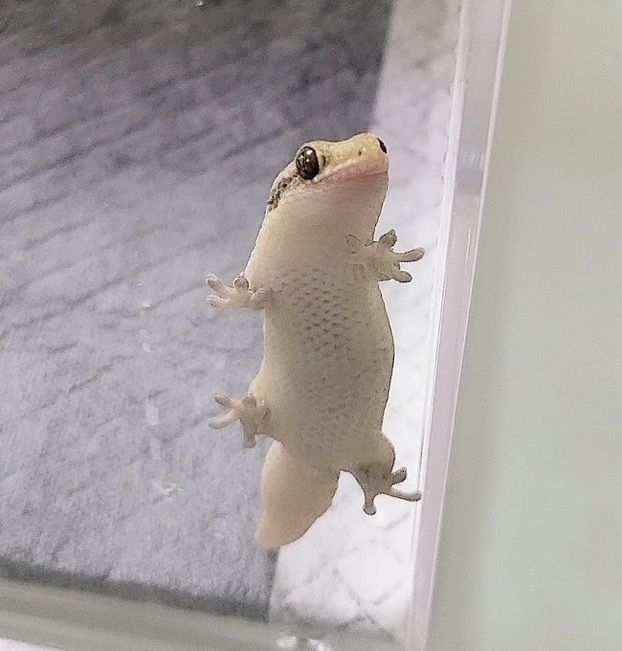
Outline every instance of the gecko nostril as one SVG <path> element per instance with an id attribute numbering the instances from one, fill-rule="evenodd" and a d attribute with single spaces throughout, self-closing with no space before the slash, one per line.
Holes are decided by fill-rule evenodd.
<path id="1" fill-rule="evenodd" d="M 383 141 L 379 138 L 377 138 L 378 143 L 382 152 L 386 154 L 387 153 L 387 149 Z"/>
<path id="2" fill-rule="evenodd" d="M 363 152 L 363 150 L 361 149 L 359 149 L 358 154 L 358 156 L 361 156 Z"/>

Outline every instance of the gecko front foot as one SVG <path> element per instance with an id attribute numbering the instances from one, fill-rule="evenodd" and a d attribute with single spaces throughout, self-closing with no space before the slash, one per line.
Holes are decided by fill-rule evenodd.
<path id="1" fill-rule="evenodd" d="M 392 250 L 397 241 L 395 230 L 391 230 L 381 236 L 378 241 L 365 244 L 353 235 L 347 235 L 347 243 L 352 253 L 361 256 L 365 262 L 376 274 L 378 280 L 386 280 L 393 279 L 399 282 L 410 282 L 413 278 L 408 272 L 401 270 L 400 263 L 418 261 L 423 257 L 425 252 L 422 247 L 399 253 Z"/>
<path id="2" fill-rule="evenodd" d="M 405 492 L 394 488 L 394 485 L 402 482 L 407 478 L 407 470 L 403 467 L 393 472 L 387 472 L 385 465 L 379 462 L 375 462 L 365 469 L 360 469 L 354 472 L 353 475 L 362 488 L 364 495 L 364 504 L 363 509 L 366 514 L 371 515 L 376 514 L 376 508 L 374 502 L 377 495 L 384 494 L 404 500 L 411 501 L 417 501 L 421 499 L 421 492 L 417 490 L 410 492 Z"/>
<path id="3" fill-rule="evenodd" d="M 269 410 L 264 400 L 257 401 L 254 395 L 249 393 L 240 399 L 234 399 L 222 394 L 217 394 L 213 397 L 217 403 L 229 410 L 224 415 L 210 420 L 208 425 L 215 429 L 223 428 L 239 420 L 241 424 L 243 433 L 243 446 L 249 448 L 254 447 L 257 435 L 267 432 L 269 417 Z"/>
<path id="4" fill-rule="evenodd" d="M 270 290 L 263 288 L 255 290 L 251 290 L 248 281 L 242 272 L 234 280 L 233 287 L 225 285 L 222 281 L 213 274 L 209 274 L 206 281 L 209 287 L 216 293 L 208 296 L 208 300 L 212 306 L 220 308 L 233 309 L 246 307 L 259 310 L 264 308 L 270 296 Z"/>

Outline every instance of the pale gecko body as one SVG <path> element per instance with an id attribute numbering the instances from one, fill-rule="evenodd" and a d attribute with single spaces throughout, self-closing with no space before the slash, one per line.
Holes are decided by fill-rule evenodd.
<path id="1" fill-rule="evenodd" d="M 378 282 L 384 280 L 410 281 L 411 275 L 400 269 L 400 262 L 416 261 L 424 255 L 421 248 L 400 254 L 393 251 L 396 238 L 392 230 L 374 243 L 373 236 L 388 186 L 388 159 L 384 145 L 374 134 L 361 134 L 342 142 L 313 141 L 302 146 L 295 159 L 276 178 L 257 240 L 244 273 L 229 288 L 212 275 L 207 281 L 216 293 L 210 300 L 217 307 L 248 307 L 264 310 L 264 359 L 244 398 L 215 397 L 229 412 L 210 423 L 216 428 L 241 420 L 245 445 L 251 447 L 257 434 L 275 439 L 265 460 L 262 476 L 262 514 L 256 538 L 266 547 L 277 547 L 299 538 L 330 505 L 341 470 L 351 472 L 364 490 L 364 511 L 374 514 L 374 497 L 382 493 L 413 501 L 420 498 L 420 492 L 402 493 L 393 487 L 407 477 L 405 469 L 393 470 L 395 456 L 393 446 L 381 431 L 393 369 L 394 346 L 390 325 Z"/>

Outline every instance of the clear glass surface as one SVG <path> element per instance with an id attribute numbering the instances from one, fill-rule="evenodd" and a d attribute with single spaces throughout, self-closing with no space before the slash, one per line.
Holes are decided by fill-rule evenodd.
<path id="1" fill-rule="evenodd" d="M 4 378 L 0 393 L 0 636 L 75 648 L 82 631 L 91 628 L 90 648 L 101 648 L 97 631 L 117 630 L 117 648 L 136 648 L 142 630 L 181 648 L 213 638 L 213 648 L 342 649 L 422 648 L 427 622 L 452 417 L 477 234 L 478 210 L 506 2 L 498 0 L 349 3 L 317 2 L 106 1 L 82 6 L 68 0 L 8 2 L 0 7 L 0 357 Z M 210 271 L 229 281 L 244 267 L 259 228 L 273 178 L 306 140 L 346 138 L 363 130 L 377 133 L 389 149 L 390 187 L 376 234 L 397 230 L 400 250 L 423 246 L 426 252 L 410 284 L 382 283 L 395 341 L 395 365 L 384 430 L 396 446 L 397 465 L 409 468 L 408 489 L 424 488 L 422 504 L 379 498 L 376 516 L 363 514 L 360 487 L 344 472 L 330 510 L 300 539 L 276 551 L 264 551 L 253 539 L 259 512 L 259 477 L 268 442 L 244 450 L 236 427 L 213 432 L 206 422 L 220 410 L 211 397 L 217 390 L 240 395 L 258 370 L 262 352 L 261 314 L 217 313 L 206 302 L 205 277 Z"/>

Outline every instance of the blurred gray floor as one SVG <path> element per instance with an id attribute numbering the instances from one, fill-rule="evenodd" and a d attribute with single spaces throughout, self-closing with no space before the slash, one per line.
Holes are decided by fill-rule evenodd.
<path id="1" fill-rule="evenodd" d="M 209 270 L 229 279 L 243 267 L 259 225 L 271 180 L 305 138 L 342 138 L 369 127 L 390 2 L 273 1 L 206 1 L 138 0 L 81 3 L 46 0 L 0 2 L 0 574 L 260 618 L 267 610 L 274 560 L 252 542 L 258 507 L 258 475 L 264 448 L 244 452 L 239 430 L 210 431 L 205 420 L 217 411 L 210 400 L 214 390 L 243 391 L 259 364 L 261 339 L 259 315 L 218 313 L 206 306 L 204 278 Z"/>

